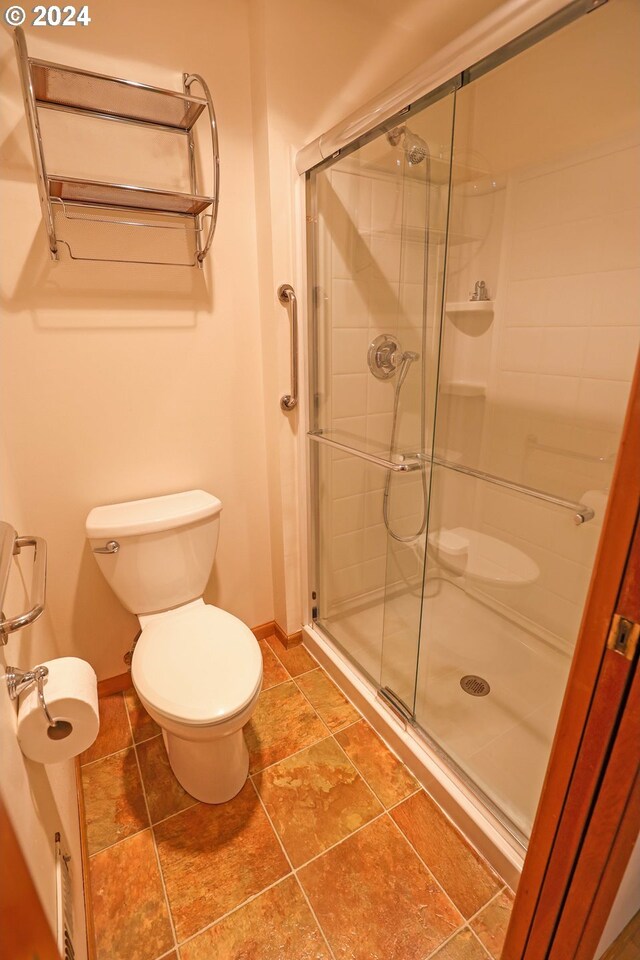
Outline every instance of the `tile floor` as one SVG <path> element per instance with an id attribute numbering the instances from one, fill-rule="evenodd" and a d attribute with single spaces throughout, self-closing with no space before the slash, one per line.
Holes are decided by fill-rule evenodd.
<path id="1" fill-rule="evenodd" d="M 131 690 L 101 699 L 101 729 L 97 741 L 81 758 L 98 960 L 379 960 L 498 960 L 514 895 L 473 850 L 303 647 L 286 650 L 274 636 L 260 643 L 264 660 L 264 685 L 255 714 L 245 732 L 251 760 L 249 779 L 239 795 L 224 805 L 210 806 L 197 802 L 180 787 L 170 770 L 160 733 Z"/>

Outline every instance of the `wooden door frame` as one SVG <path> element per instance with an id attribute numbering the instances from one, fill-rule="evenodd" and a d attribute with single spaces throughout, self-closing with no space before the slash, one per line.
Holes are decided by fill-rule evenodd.
<path id="1" fill-rule="evenodd" d="M 637 783 L 637 746 L 625 740 L 632 712 L 626 701 L 637 694 L 637 652 L 633 661 L 606 646 L 615 613 L 634 619 L 640 618 L 638 587 L 640 580 L 640 533 L 637 525 L 640 508 L 640 358 L 634 377 L 599 547 L 542 793 L 502 955 L 502 960 L 591 960 L 627 864 L 640 823 L 640 788 Z M 635 765 L 625 783 L 611 793 L 616 762 L 625 746 L 636 755 Z M 588 879 L 600 878 L 595 893 Z"/>

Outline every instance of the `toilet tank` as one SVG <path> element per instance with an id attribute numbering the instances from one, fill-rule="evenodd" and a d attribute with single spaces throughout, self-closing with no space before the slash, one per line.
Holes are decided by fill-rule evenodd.
<path id="1" fill-rule="evenodd" d="M 163 496 L 97 507 L 91 510 L 86 521 L 86 532 L 95 558 L 104 576 L 126 609 L 137 615 L 161 612 L 202 597 L 207 583 L 217 548 L 222 503 L 217 498 L 202 490 L 193 490 Z M 119 546 L 114 552 L 105 552 L 112 540 Z"/>

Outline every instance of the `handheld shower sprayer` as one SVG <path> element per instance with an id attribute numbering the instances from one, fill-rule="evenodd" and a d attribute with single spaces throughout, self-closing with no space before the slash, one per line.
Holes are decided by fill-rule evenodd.
<path id="1" fill-rule="evenodd" d="M 399 422 L 399 406 L 401 391 L 412 364 L 421 357 L 417 352 L 409 350 L 403 351 L 395 334 L 381 334 L 370 344 L 368 354 L 368 365 L 371 372 L 377 379 L 388 380 L 397 375 L 394 391 L 393 409 L 389 453 L 389 457 L 392 461 L 395 455 Z M 427 484 L 424 462 L 421 467 L 422 503 L 422 513 L 417 531 L 406 536 L 396 533 L 392 526 L 389 514 L 390 510 L 391 484 L 392 476 L 391 471 L 387 471 L 383 496 L 383 521 L 390 536 L 396 541 L 408 543 L 414 542 L 425 529 L 427 514 Z"/>

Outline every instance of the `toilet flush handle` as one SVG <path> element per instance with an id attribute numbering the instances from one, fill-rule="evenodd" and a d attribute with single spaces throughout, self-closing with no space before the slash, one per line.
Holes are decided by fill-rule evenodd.
<path id="1" fill-rule="evenodd" d="M 103 547 L 99 547 L 93 548 L 93 552 L 97 554 L 116 554 L 120 548 L 120 544 L 115 540 L 111 540 Z"/>

